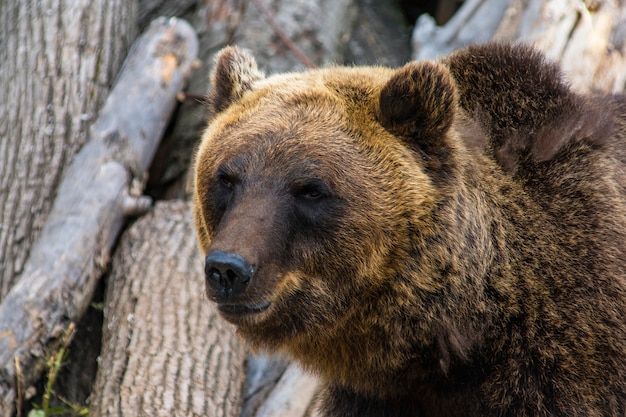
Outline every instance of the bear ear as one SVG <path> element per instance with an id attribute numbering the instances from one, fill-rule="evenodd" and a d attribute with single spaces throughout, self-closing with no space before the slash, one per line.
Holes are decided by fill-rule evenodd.
<path id="1" fill-rule="evenodd" d="M 455 84 L 447 68 L 440 64 L 429 62 L 411 62 L 396 71 L 383 88 L 379 98 L 379 119 L 383 127 L 396 136 L 401 138 L 411 145 L 416 146 L 420 151 L 430 155 L 432 150 L 436 154 L 453 122 L 457 101 Z"/>
<path id="2" fill-rule="evenodd" d="M 252 55 L 245 50 L 234 46 L 229 46 L 224 48 L 216 55 L 214 69 L 211 75 L 212 92 L 209 94 L 208 99 L 210 109 L 213 114 L 221 112 L 227 108 L 233 103 L 241 98 L 245 92 L 252 89 L 253 83 L 264 78 L 264 74 L 258 70 L 256 61 Z"/>

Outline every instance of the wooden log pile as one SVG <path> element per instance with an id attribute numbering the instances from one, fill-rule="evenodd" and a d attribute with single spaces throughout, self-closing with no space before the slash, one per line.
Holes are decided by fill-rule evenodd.
<path id="1" fill-rule="evenodd" d="M 99 359 L 100 371 L 96 380 L 91 401 L 91 415 L 102 416 L 192 416 L 236 417 L 240 415 L 242 406 L 241 395 L 245 376 L 246 354 L 244 346 L 237 341 L 232 330 L 205 301 L 202 275 L 195 272 L 201 258 L 196 245 L 189 204 L 181 201 L 173 201 L 165 203 L 158 203 L 150 213 L 139 220 L 125 233 L 113 259 L 113 269 L 108 278 L 102 352 Z"/>
<path id="2" fill-rule="evenodd" d="M 127 216 L 147 210 L 151 204 L 142 195 L 142 183 L 169 117 L 176 104 L 176 98 L 190 72 L 197 53 L 197 40 L 194 30 L 183 20 L 162 18 L 156 21 L 138 41 L 125 62 L 124 67 L 97 120 L 91 127 L 91 140 L 82 148 L 68 168 L 39 239 L 32 249 L 20 280 L 12 287 L 0 305 L 0 415 L 11 416 L 14 402 L 22 402 L 22 393 L 35 382 L 67 327 L 82 316 L 90 302 L 97 282 L 108 265 L 110 253 Z"/>
<path id="3" fill-rule="evenodd" d="M 315 415 L 317 380 L 283 358 L 252 355 L 239 340 L 231 327 L 221 320 L 204 295 L 201 255 L 197 251 L 188 198 L 187 174 L 198 137 L 207 120 L 204 110 L 193 97 L 206 93 L 213 54 L 230 42 L 253 50 L 262 68 L 268 73 L 296 70 L 332 63 L 400 65 L 408 59 L 432 59 L 470 43 L 494 40 L 531 42 L 562 64 L 573 86 L 583 91 L 623 92 L 626 81 L 626 5 L 610 0 L 582 2 L 571 0 L 466 0 L 447 23 L 439 26 L 425 14 L 415 24 L 411 40 L 395 1 L 351 0 L 216 0 L 203 3 L 144 0 L 133 15 L 145 31 L 133 48 L 106 103 L 91 126 L 88 143 L 76 154 L 57 190 L 53 206 L 19 277 L 0 302 L 0 416 L 20 415 L 28 411 L 28 400 L 67 327 L 81 320 L 100 282 L 104 281 L 101 349 L 97 353 L 98 368 L 87 401 L 91 416 L 151 416 L 302 417 Z M 69 357 L 78 374 L 89 367 L 80 365 L 97 360 L 93 354 Z M 190 21 L 163 19 L 147 22 L 163 13 L 181 16 Z M 146 186 L 151 195 L 161 200 L 151 209 L 143 194 Z M 187 83 L 188 99 L 177 106 L 175 98 Z M 82 340 L 76 336 L 69 350 L 79 352 Z"/>

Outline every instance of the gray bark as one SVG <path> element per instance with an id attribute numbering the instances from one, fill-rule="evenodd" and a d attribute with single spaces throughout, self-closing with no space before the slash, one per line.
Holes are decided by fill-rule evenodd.
<path id="1" fill-rule="evenodd" d="M 74 1 L 45 0 L 39 1 L 6 0 L 0 2 L 0 89 L 4 97 L 0 101 L 0 301 L 4 297 L 21 275 L 32 246 L 39 236 L 49 213 L 59 185 L 73 156 L 88 139 L 88 129 L 97 116 L 99 110 L 131 44 L 136 36 L 136 7 L 133 1 L 114 0 Z"/>
<path id="2" fill-rule="evenodd" d="M 344 63 L 350 65 L 381 65 L 391 67 L 397 67 L 401 66 L 410 60 L 410 30 L 396 0 L 355 0 L 356 15 L 353 22 L 353 26 L 348 36 L 347 49 Z"/>
<path id="3" fill-rule="evenodd" d="M 254 417 L 266 401 L 285 372 L 290 363 L 285 358 L 277 356 L 254 355 L 250 355 L 248 362 L 248 366 L 246 382 L 246 386 L 241 417 Z"/>
<path id="4" fill-rule="evenodd" d="M 291 364 L 287 368 L 273 388 L 264 402 L 254 415 L 254 417 L 295 417 L 306 416 L 311 410 L 311 405 L 318 390 L 318 382 L 317 378 L 305 372 L 296 364 Z"/>
<path id="5" fill-rule="evenodd" d="M 192 28 L 186 22 L 165 19 L 155 23 L 137 42 L 125 63 L 117 83 L 108 98 L 97 121 L 91 128 L 91 141 L 82 148 L 68 169 L 42 233 L 33 249 L 21 279 L 11 290 L 0 305 L 0 415 L 8 416 L 12 413 L 16 392 L 16 382 L 23 389 L 35 381 L 46 358 L 67 326 L 81 317 L 89 303 L 98 279 L 108 263 L 110 251 L 126 216 L 145 206 L 145 201 L 140 196 L 144 176 L 169 117 L 176 104 L 176 96 L 181 90 L 197 53 L 197 41 Z M 18 360 L 23 374 L 18 378 L 15 366 Z"/>
<path id="6" fill-rule="evenodd" d="M 238 417 L 241 411 L 245 373 L 246 349 L 236 337 L 234 329 L 221 319 L 204 294 L 202 259 L 197 248 L 189 203 L 175 202 L 158 203 L 153 212 L 137 221 L 124 235 L 116 252 L 106 294 L 103 348 L 99 363 L 99 370 L 91 403 L 91 417 L 105 416 L 191 416 Z"/>
<path id="7" fill-rule="evenodd" d="M 149 25 L 151 21 L 161 16 L 170 17 L 181 16 L 190 10 L 193 10 L 199 1 L 197 0 L 179 0 L 175 1 L 163 0 L 139 0 L 138 20 L 139 28 L 144 29 Z"/>
<path id="8" fill-rule="evenodd" d="M 235 37 L 235 41 L 238 45 L 253 50 L 259 66 L 269 73 L 277 73 L 304 69 L 307 65 L 293 51 L 272 25 L 272 20 L 283 34 L 291 41 L 316 65 L 341 62 L 346 48 L 347 37 L 355 17 L 353 0 L 294 0 L 290 1 L 282 0 L 251 0 L 247 8 Z M 270 21 L 264 11 L 265 9 L 271 17 Z"/>

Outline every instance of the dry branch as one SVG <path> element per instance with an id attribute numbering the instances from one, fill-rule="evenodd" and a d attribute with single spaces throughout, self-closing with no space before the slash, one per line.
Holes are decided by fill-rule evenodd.
<path id="1" fill-rule="evenodd" d="M 11 416 L 16 395 L 16 361 L 20 362 L 24 385 L 32 384 L 39 375 L 44 361 L 67 326 L 78 319 L 88 306 L 96 284 L 108 261 L 111 248 L 122 226 L 126 215 L 145 202 L 140 197 L 140 186 L 170 115 L 176 104 L 176 95 L 182 88 L 197 52 L 197 43 L 193 29 L 183 21 L 162 19 L 155 22 L 137 42 L 125 62 L 119 78 L 91 132 L 91 140 L 81 150 L 69 167 L 40 238 L 33 248 L 21 279 L 8 294 L 0 306 L 0 416 Z"/>
<path id="2" fill-rule="evenodd" d="M 317 66 L 285 33 L 277 23 L 271 13 L 263 4 L 260 0 L 252 0 L 253 4 L 260 10 L 265 17 L 267 22 L 276 34 L 281 40 L 304 65 L 309 68 L 316 68 Z"/>
<path id="3" fill-rule="evenodd" d="M 341 52 L 347 37 L 343 36 L 351 29 L 354 17 L 354 0 L 254 0 L 254 5 L 247 7 L 234 40 L 239 46 L 253 50 L 261 68 L 270 73 L 290 71 L 304 68 L 308 65 L 318 65 L 330 62 L 341 62 Z M 297 45 L 299 57 L 295 55 L 289 45 Z"/>

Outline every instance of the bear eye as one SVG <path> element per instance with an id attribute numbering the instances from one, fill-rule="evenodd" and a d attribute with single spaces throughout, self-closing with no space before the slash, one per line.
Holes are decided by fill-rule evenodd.
<path id="1" fill-rule="evenodd" d="M 232 190 L 234 187 L 237 180 L 234 176 L 230 175 L 225 172 L 221 170 L 217 172 L 217 179 L 220 185 L 224 188 L 228 190 Z"/>
<path id="2" fill-rule="evenodd" d="M 318 190 L 314 188 L 304 190 L 300 193 L 303 198 L 312 200 L 320 198 L 322 195 L 321 191 Z"/>
<path id="3" fill-rule="evenodd" d="M 329 194 L 326 186 L 320 181 L 317 180 L 299 187 L 297 189 L 295 194 L 300 198 L 306 200 L 318 200 Z"/>
<path id="4" fill-rule="evenodd" d="M 219 176 L 218 179 L 221 185 L 227 188 L 232 188 L 233 186 L 233 180 L 226 176 Z"/>

